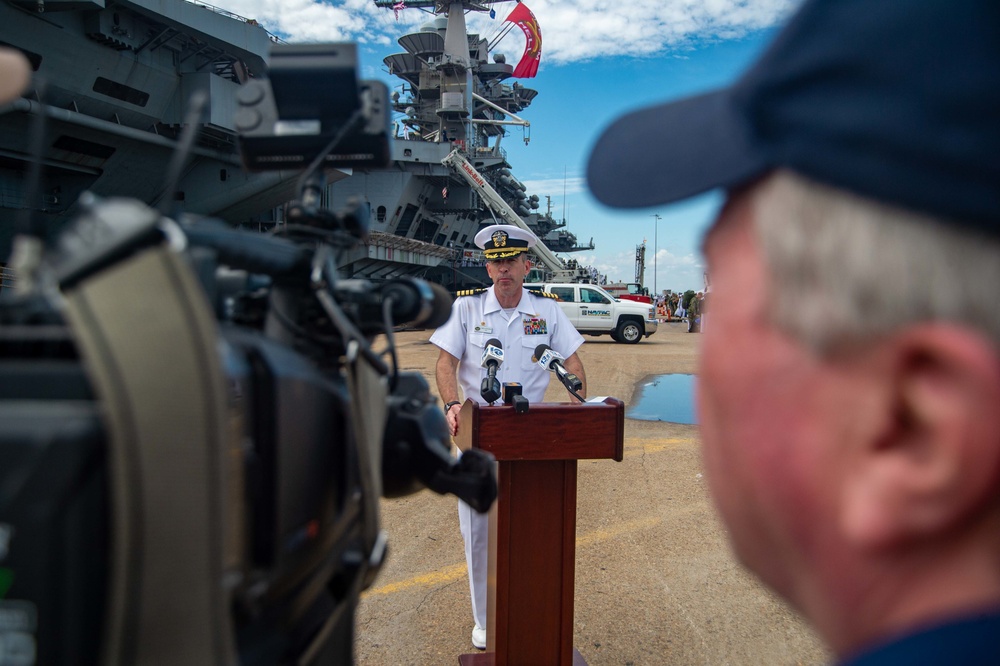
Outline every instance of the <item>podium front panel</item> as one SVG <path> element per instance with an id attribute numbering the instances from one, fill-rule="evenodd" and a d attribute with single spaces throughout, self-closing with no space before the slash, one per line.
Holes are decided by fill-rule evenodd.
<path id="1" fill-rule="evenodd" d="M 528 413 L 516 414 L 512 406 L 483 406 L 467 401 L 462 408 L 461 421 L 471 423 L 472 428 L 460 428 L 456 442 L 462 450 L 475 446 L 494 455 L 497 460 L 556 460 L 611 459 L 621 461 L 623 456 L 624 406 L 620 401 L 609 397 L 604 403 L 586 404 L 541 403 L 530 405 Z"/>
<path id="2" fill-rule="evenodd" d="M 573 461 L 511 461 L 499 463 L 498 478 L 500 484 L 497 508 L 490 521 L 490 542 L 497 547 L 490 554 L 489 626 L 490 651 L 495 651 L 497 664 L 528 664 L 567 665 L 573 662 L 573 628 L 577 462 Z"/>

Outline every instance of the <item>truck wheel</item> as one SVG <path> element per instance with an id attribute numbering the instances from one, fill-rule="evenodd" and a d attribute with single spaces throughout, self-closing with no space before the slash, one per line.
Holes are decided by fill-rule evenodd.
<path id="1" fill-rule="evenodd" d="M 630 344 L 636 344 L 641 340 L 643 332 L 641 325 L 632 320 L 625 320 L 620 323 L 616 331 L 618 341 Z"/>

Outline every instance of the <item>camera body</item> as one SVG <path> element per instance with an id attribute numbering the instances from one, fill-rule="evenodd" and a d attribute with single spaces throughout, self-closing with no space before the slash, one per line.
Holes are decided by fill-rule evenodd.
<path id="1" fill-rule="evenodd" d="M 380 529 L 379 498 L 429 489 L 454 493 L 484 512 L 497 496 L 491 457 L 477 450 L 452 459 L 446 421 L 422 375 L 397 371 L 392 340 L 394 324 L 439 326 L 450 312 L 450 296 L 418 279 L 375 284 L 338 274 L 334 255 L 362 239 L 366 229 L 354 216 L 317 210 L 309 200 L 316 174 L 305 174 L 295 221 L 277 237 L 237 231 L 211 220 L 170 217 L 133 200 L 82 197 L 80 214 L 25 276 L 28 287 L 0 299 L 0 664 L 195 663 L 287 664 L 351 663 L 355 611 L 361 591 L 373 581 L 386 553 L 386 536 Z M 293 149 L 253 139 L 249 164 L 277 165 L 269 156 L 321 154 L 387 121 L 387 106 L 369 123 L 349 76 L 333 79 L 347 88 L 337 114 L 348 114 L 345 126 L 330 125 Z M 278 87 L 275 108 L 295 107 L 301 86 Z M 381 333 L 389 348 L 377 352 L 372 345 Z M 338 44 L 318 50 L 342 52 Z"/>

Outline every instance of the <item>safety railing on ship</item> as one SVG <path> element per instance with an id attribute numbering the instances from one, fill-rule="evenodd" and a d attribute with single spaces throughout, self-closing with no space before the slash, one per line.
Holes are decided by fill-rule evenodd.
<path id="1" fill-rule="evenodd" d="M 263 27 L 257 20 L 245 17 L 216 6 L 197 0 L 185 0 L 191 4 L 208 9 L 216 13 L 241 21 L 250 25 L 259 26 Z M 264 29 L 272 42 L 279 43 L 286 43 L 280 37 Z"/>

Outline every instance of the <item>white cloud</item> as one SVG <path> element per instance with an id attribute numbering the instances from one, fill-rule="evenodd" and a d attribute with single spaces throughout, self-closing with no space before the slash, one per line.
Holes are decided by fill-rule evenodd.
<path id="1" fill-rule="evenodd" d="M 654 264 L 652 256 L 647 256 L 645 271 L 645 284 L 651 291 L 655 290 L 671 289 L 675 290 L 693 288 L 699 289 L 703 288 L 704 261 L 700 255 L 692 254 L 677 255 L 667 249 L 660 248 L 656 253 L 656 260 Z"/>
<path id="2" fill-rule="evenodd" d="M 585 177 L 577 176 L 564 178 L 560 177 L 556 178 L 528 179 L 522 181 L 525 186 L 528 194 L 536 194 L 543 200 L 546 195 L 550 196 L 554 199 L 561 199 L 564 192 L 568 195 L 586 192 L 588 190 Z"/>
<path id="3" fill-rule="evenodd" d="M 406 24 L 396 25 L 391 11 L 376 8 L 372 0 L 337 0 L 333 2 L 323 2 L 315 0 L 212 0 L 212 4 L 244 17 L 257 20 L 269 31 L 291 42 L 352 41 L 383 44 L 407 31 Z"/>
<path id="4" fill-rule="evenodd" d="M 609 282 L 634 282 L 635 262 L 634 252 L 620 252 L 609 255 L 596 253 L 588 254 L 577 254 L 573 255 L 582 265 L 593 266 L 602 274 L 607 276 Z"/>
<path id="5" fill-rule="evenodd" d="M 701 258 L 693 254 L 680 255 L 676 255 L 667 249 L 659 249 L 655 254 L 655 263 L 659 271 L 662 268 L 701 267 Z M 652 258 L 647 258 L 647 263 L 648 267 L 652 267 L 653 263 Z"/>
<path id="6" fill-rule="evenodd" d="M 773 26 L 783 19 L 799 0 L 610 0 L 526 0 L 538 20 L 542 34 L 543 62 L 562 64 L 602 57 L 625 56 L 650 56 L 685 49 L 693 40 L 737 38 L 752 31 Z M 240 15 L 260 21 L 267 29 L 292 41 L 329 41 L 350 40 L 370 44 L 387 44 L 429 20 L 432 15 L 415 8 L 403 9 L 397 22 L 391 10 L 377 8 L 372 0 L 213 0 L 213 4 Z M 467 17 L 470 29 L 486 37 L 495 36 L 503 27 L 502 19 L 515 7 L 515 3 L 496 3 L 497 19 L 492 20 L 482 13 L 472 12 Z M 514 27 L 499 47 L 514 63 L 523 50 L 524 38 L 520 30 Z"/>
<path id="7" fill-rule="evenodd" d="M 683 48 L 695 39 L 728 39 L 742 36 L 749 32 L 775 25 L 797 4 L 797 0 L 635 0 L 631 2 L 616 0 L 528 0 L 542 30 L 543 62 L 566 63 L 606 56 L 650 56 Z"/>

